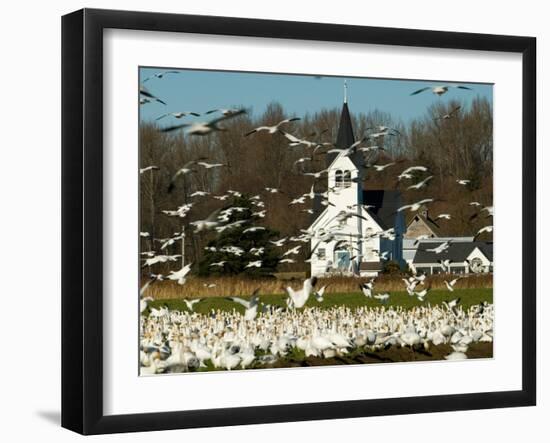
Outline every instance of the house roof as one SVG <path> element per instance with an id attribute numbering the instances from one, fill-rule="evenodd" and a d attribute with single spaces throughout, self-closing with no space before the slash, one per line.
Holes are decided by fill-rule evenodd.
<path id="1" fill-rule="evenodd" d="M 428 216 L 426 216 L 417 213 L 410 221 L 407 226 L 407 230 L 411 224 L 417 219 L 423 222 L 426 226 L 435 236 L 439 237 L 440 235 L 440 228 L 438 224 Z"/>
<path id="2" fill-rule="evenodd" d="M 351 146 L 355 142 L 352 121 L 347 103 L 344 102 L 341 113 L 337 136 L 335 146 L 340 149 L 345 149 Z M 358 169 L 363 167 L 364 159 L 362 152 L 356 151 L 351 155 L 349 157 L 350 159 Z M 326 164 L 328 168 L 334 161 L 338 155 L 338 153 L 331 153 L 326 155 Z"/>
<path id="3" fill-rule="evenodd" d="M 363 204 L 366 205 L 374 206 L 374 208 L 370 208 L 368 212 L 380 226 L 384 230 L 394 227 L 397 215 L 397 210 L 401 205 L 401 195 L 400 191 L 392 190 L 363 190 Z"/>
<path id="4" fill-rule="evenodd" d="M 493 242 L 451 242 L 448 249 L 438 254 L 427 250 L 435 248 L 445 242 L 442 241 L 434 242 L 426 242 L 428 241 L 420 243 L 413 259 L 413 264 L 430 263 L 438 263 L 439 260 L 444 260 L 448 259 L 452 262 L 464 262 L 474 249 L 477 248 L 486 256 L 489 261 L 493 261 Z"/>

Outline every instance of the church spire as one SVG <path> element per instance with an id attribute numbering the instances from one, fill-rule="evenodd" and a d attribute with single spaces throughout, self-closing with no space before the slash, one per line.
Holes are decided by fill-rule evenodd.
<path id="1" fill-rule="evenodd" d="M 348 90 L 347 79 L 344 82 L 344 99 L 340 117 L 339 125 L 337 135 L 335 142 L 335 146 L 340 149 L 347 149 L 355 142 L 352 121 L 348 106 Z M 363 161 L 361 152 L 357 151 L 349 157 L 358 168 L 362 166 Z M 326 155 L 326 161 L 327 167 L 332 164 L 338 153 L 331 153 Z"/>
<path id="2" fill-rule="evenodd" d="M 344 80 L 344 104 L 348 103 L 347 102 L 347 80 Z"/>
<path id="3" fill-rule="evenodd" d="M 345 149 L 352 145 L 355 140 L 353 131 L 352 122 L 347 102 L 347 85 L 344 90 L 345 90 L 343 107 L 342 107 L 338 129 L 335 146 L 340 149 Z M 326 155 L 327 166 L 330 165 L 337 156 L 337 153 L 332 153 Z"/>

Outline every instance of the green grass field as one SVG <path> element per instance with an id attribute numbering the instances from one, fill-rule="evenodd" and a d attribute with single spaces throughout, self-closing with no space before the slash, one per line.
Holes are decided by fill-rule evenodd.
<path id="1" fill-rule="evenodd" d="M 493 288 L 481 288 L 479 289 L 457 289 L 453 292 L 445 290 L 434 290 L 430 291 L 423 302 L 419 302 L 416 297 L 411 297 L 404 291 L 390 292 L 390 302 L 385 306 L 401 306 L 405 308 L 430 304 L 435 305 L 460 296 L 462 308 L 466 309 L 473 305 L 483 302 L 493 303 Z M 345 305 L 351 308 L 362 306 L 368 306 L 373 307 L 382 305 L 375 299 L 369 299 L 359 292 L 353 293 L 333 293 L 325 294 L 323 303 L 318 303 L 312 295 L 305 306 L 327 308 L 339 305 Z M 213 309 L 228 311 L 235 309 L 239 312 L 244 312 L 244 307 L 219 296 L 212 296 L 204 299 L 193 307 L 195 312 L 205 314 Z M 165 306 L 172 310 L 184 311 L 188 309 L 182 299 L 162 299 L 151 302 L 149 306 L 157 308 Z M 270 305 L 286 307 L 286 295 L 276 294 L 260 295 L 260 301 Z"/>

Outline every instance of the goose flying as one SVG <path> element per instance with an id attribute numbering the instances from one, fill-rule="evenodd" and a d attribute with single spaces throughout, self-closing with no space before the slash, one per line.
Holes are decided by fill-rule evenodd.
<path id="1" fill-rule="evenodd" d="M 244 110 L 239 110 L 239 111 L 226 116 L 224 115 L 215 119 L 211 120 L 207 122 L 201 122 L 187 123 L 166 127 L 159 130 L 166 133 L 185 128 L 189 128 L 186 133 L 190 135 L 203 136 L 208 135 L 214 132 L 227 131 L 227 129 L 218 125 L 224 121 L 242 114 L 247 112 Z"/>
<path id="2" fill-rule="evenodd" d="M 425 87 L 415 91 L 410 94 L 411 96 L 419 94 L 425 91 L 431 90 L 432 93 L 436 95 L 440 96 L 446 93 L 451 88 L 455 88 L 465 90 L 473 90 L 470 88 L 465 86 L 459 85 L 442 85 L 438 86 L 433 86 Z"/>

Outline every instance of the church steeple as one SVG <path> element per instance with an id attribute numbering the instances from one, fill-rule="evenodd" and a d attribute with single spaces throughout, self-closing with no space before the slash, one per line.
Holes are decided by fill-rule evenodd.
<path id="1" fill-rule="evenodd" d="M 342 149 L 348 148 L 349 146 L 355 142 L 351 118 L 347 102 L 344 102 L 342 109 L 338 131 L 335 145 L 337 148 Z"/>
<path id="2" fill-rule="evenodd" d="M 344 99 L 338 130 L 335 146 L 340 149 L 346 149 L 355 142 L 352 123 L 347 101 L 348 97 L 347 90 L 347 84 L 345 81 L 344 86 Z M 337 155 L 337 153 L 327 154 L 327 166 L 333 162 Z"/>
<path id="3" fill-rule="evenodd" d="M 347 80 L 344 80 L 344 104 L 348 103 L 347 102 Z"/>

